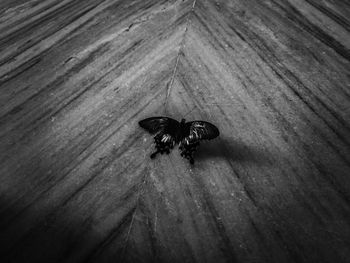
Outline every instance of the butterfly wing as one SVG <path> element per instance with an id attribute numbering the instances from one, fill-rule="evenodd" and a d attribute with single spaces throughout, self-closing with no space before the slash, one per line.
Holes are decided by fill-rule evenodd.
<path id="1" fill-rule="evenodd" d="M 163 154 L 164 153 L 168 154 L 178 141 L 179 136 L 178 136 L 180 129 L 180 123 L 172 118 L 164 117 L 150 117 L 139 122 L 139 125 L 150 133 L 155 134 L 154 139 L 156 150 L 151 156 L 152 159 L 159 153 Z"/>
<path id="2" fill-rule="evenodd" d="M 185 124 L 186 128 L 189 132 L 188 136 L 183 139 L 187 140 L 189 142 L 205 140 L 210 140 L 215 138 L 219 136 L 219 132 L 218 128 L 214 125 L 208 122 L 202 121 L 192 121 L 194 122 L 189 122 Z"/>
<path id="3" fill-rule="evenodd" d="M 210 140 L 218 137 L 220 133 L 218 128 L 214 125 L 208 122 L 202 121 L 192 121 L 194 122 L 189 122 L 185 124 L 183 135 L 184 135 L 180 144 L 181 156 L 189 160 L 192 165 L 194 162 L 193 155 L 202 140 Z"/>
<path id="4" fill-rule="evenodd" d="M 170 132 L 178 129 L 180 125 L 181 124 L 177 121 L 171 118 L 165 117 L 151 117 L 146 119 L 139 121 L 139 125 L 150 133 L 153 134 L 157 133 L 161 131 L 170 131 Z"/>

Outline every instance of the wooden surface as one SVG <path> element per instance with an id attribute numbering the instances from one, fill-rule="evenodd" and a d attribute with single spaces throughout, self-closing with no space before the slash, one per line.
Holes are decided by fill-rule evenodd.
<path id="1" fill-rule="evenodd" d="M 350 5 L 346 0 L 200 0 L 194 1 L 116 0 L 1 0 L 0 8 L 0 262 L 286 262 L 349 262 L 350 250 Z M 167 115 L 176 118 L 208 120 L 218 126 L 221 132 L 220 138 L 201 146 L 194 167 L 180 156 L 178 150 L 151 161 L 152 137 L 138 127 L 137 122 L 145 117 Z"/>

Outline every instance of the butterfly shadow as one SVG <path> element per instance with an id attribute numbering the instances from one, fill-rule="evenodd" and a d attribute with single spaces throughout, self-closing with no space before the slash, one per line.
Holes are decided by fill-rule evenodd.
<path id="1" fill-rule="evenodd" d="M 269 160 L 268 155 L 263 149 L 256 147 L 249 146 L 241 142 L 236 141 L 229 138 L 220 138 L 217 140 L 209 141 L 209 142 L 201 144 L 196 153 L 194 157 L 196 161 L 201 161 L 213 159 L 218 158 L 224 158 L 231 162 L 247 162 L 254 163 L 258 165 L 269 165 L 270 161 Z"/>

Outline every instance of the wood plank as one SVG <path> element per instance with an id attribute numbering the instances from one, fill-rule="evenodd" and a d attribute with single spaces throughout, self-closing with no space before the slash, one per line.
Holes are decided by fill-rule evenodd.
<path id="1" fill-rule="evenodd" d="M 350 61 L 350 6 L 346 1 L 282 0 L 230 0 L 144 1 L 110 0 L 88 1 L 68 0 L 24 1 L 18 0 L 0 2 L 0 262 L 347 262 L 350 255 Z M 220 137 L 201 146 L 195 156 L 196 163 L 192 166 L 175 151 L 150 160 L 153 138 L 138 126 L 139 119 L 165 114 L 176 119 L 202 119 L 213 123 L 220 128 Z"/>

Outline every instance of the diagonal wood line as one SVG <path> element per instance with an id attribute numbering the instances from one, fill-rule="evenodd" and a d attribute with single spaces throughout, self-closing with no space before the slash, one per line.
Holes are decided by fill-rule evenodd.
<path id="1" fill-rule="evenodd" d="M 139 207 L 140 201 L 140 197 L 146 183 L 147 177 L 146 178 L 147 174 L 146 172 L 142 181 L 139 186 L 138 195 L 136 202 L 136 205 L 134 210 L 132 216 L 129 228 L 128 229 L 127 235 L 125 239 L 123 248 L 121 254 L 121 261 L 124 262 L 123 260 L 125 256 L 128 245 L 128 243 L 133 225 L 134 225 L 134 221 L 136 214 L 137 211 Z"/>
<path id="2" fill-rule="evenodd" d="M 347 30 L 349 33 L 350 31 L 350 22 L 345 19 L 347 18 L 345 18 L 330 8 L 326 6 L 323 6 L 320 1 L 310 0 L 305 0 L 305 1 L 324 14 L 332 19 L 337 23 Z"/>
<path id="3" fill-rule="evenodd" d="M 49 34 L 35 44 L 26 49 L 23 50 L 19 53 L 6 58 L 0 61 L 0 76 L 1 74 L 0 83 L 1 85 L 8 81 L 9 78 L 14 78 L 14 76 L 10 76 L 11 72 L 15 71 L 20 68 L 26 65 L 30 59 L 28 59 L 29 54 L 34 51 L 44 54 L 53 48 L 54 45 L 72 32 L 78 28 L 87 21 L 91 19 L 91 17 L 95 15 L 99 12 L 109 7 L 106 0 L 104 0 L 96 4 L 96 3 L 91 6 L 88 6 L 76 15 L 70 18 L 69 22 L 65 25 L 60 27 L 55 31 Z M 37 45 L 37 44 L 45 41 L 45 45 Z M 108 6 L 101 7 L 106 4 Z M 100 11 L 98 7 L 102 8 Z"/>
<path id="4" fill-rule="evenodd" d="M 299 10 L 298 10 L 291 4 L 287 0 L 283 5 L 278 1 L 273 0 L 272 2 L 282 10 L 289 14 L 288 19 L 297 26 L 327 46 L 332 49 L 338 54 L 348 61 L 350 60 L 350 54 L 349 49 L 336 39 L 332 36 L 327 33 L 324 29 L 314 24 L 301 14 Z M 290 12 L 286 9 L 289 9 L 293 12 Z"/>
<path id="5" fill-rule="evenodd" d="M 186 36 L 188 30 L 188 26 L 189 20 L 191 13 L 193 13 L 195 7 L 196 1 L 197 0 L 194 0 L 190 11 L 188 15 L 187 14 L 185 30 L 183 38 L 180 44 L 180 47 L 177 55 L 176 60 L 175 66 L 172 74 L 171 79 L 169 83 L 167 88 L 167 92 L 164 105 L 165 113 L 167 113 L 167 108 L 169 95 L 170 95 L 174 80 L 177 69 L 181 51 L 184 47 L 184 44 Z"/>
<path id="6" fill-rule="evenodd" d="M 87 254 L 85 258 L 81 262 L 89 263 L 90 262 L 94 262 L 94 258 L 98 256 L 99 254 L 103 253 L 103 251 L 116 237 L 120 235 L 124 228 L 124 226 L 128 224 L 132 219 L 132 213 L 133 215 L 135 208 L 136 210 L 136 205 L 135 205 L 128 211 L 116 225 L 109 233 L 106 238 L 101 241 L 95 248 L 93 248 L 91 252 Z"/>

